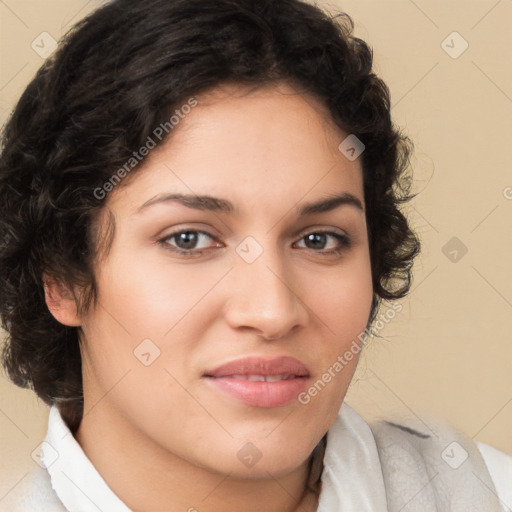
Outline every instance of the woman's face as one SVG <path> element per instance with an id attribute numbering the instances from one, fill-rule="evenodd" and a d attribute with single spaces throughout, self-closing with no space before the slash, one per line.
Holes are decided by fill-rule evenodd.
<path id="1" fill-rule="evenodd" d="M 285 474 L 303 464 L 336 417 L 357 365 L 359 338 L 366 326 L 373 296 L 360 160 L 349 161 L 337 147 L 348 136 L 334 126 L 321 106 L 311 97 L 298 94 L 283 84 L 251 92 L 232 85 L 197 97 L 198 104 L 184 117 L 164 145 L 152 150 L 133 179 L 112 192 L 107 204 L 116 221 L 112 248 L 96 269 L 100 302 L 82 317 L 85 415 L 100 420 L 105 433 L 113 429 L 123 439 L 214 472 L 250 477 Z M 348 351 L 356 354 L 352 359 L 343 356 Z"/>

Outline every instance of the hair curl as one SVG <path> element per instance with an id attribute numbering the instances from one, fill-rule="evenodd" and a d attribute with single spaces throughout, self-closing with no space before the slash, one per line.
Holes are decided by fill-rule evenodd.
<path id="1" fill-rule="evenodd" d="M 78 426 L 84 410 L 78 328 L 60 325 L 49 312 L 44 299 L 43 274 L 50 275 L 72 287 L 78 285 L 87 291 L 79 306 L 85 310 L 98 295 L 93 271 L 100 244 L 94 232 L 94 222 L 105 203 L 92 192 L 103 185 L 150 136 L 155 127 L 168 120 L 169 112 L 192 96 L 229 81 L 258 87 L 284 80 L 319 99 L 327 108 L 336 124 L 347 133 L 354 134 L 366 145 L 362 160 L 374 293 L 371 321 L 381 300 L 402 298 L 410 288 L 412 263 L 420 244 L 398 207 L 409 199 L 405 176 L 411 144 L 391 123 L 389 89 L 372 71 L 372 52 L 365 42 L 353 36 L 353 21 L 345 14 L 330 15 L 301 0 L 113 0 L 81 21 L 67 34 L 56 53 L 46 61 L 26 89 L 2 133 L 0 163 L 0 312 L 3 326 L 9 334 L 3 351 L 3 363 L 11 379 L 18 385 L 32 388 L 47 404 L 57 404 L 72 430 Z"/>

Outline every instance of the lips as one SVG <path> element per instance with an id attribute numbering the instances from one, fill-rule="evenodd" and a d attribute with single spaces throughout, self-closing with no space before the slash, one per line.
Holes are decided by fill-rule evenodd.
<path id="1" fill-rule="evenodd" d="M 239 380 L 244 380 L 256 382 L 275 382 L 283 380 L 289 380 L 297 376 L 293 374 L 288 374 L 284 375 L 278 374 L 280 375 L 233 375 L 229 377 Z"/>
<path id="2" fill-rule="evenodd" d="M 306 386 L 310 375 L 307 367 L 297 359 L 290 357 L 280 357 L 272 359 L 268 359 L 257 357 L 251 357 L 237 360 L 227 363 L 215 369 L 205 372 L 204 377 L 216 390 L 250 406 L 268 408 L 284 405 L 294 400 L 297 396 Z"/>
<path id="3" fill-rule="evenodd" d="M 225 364 L 213 370 L 205 372 L 205 375 L 209 377 L 246 376 L 254 375 L 267 376 L 271 376 L 290 375 L 300 377 L 309 376 L 309 372 L 306 366 L 301 362 L 294 358 L 284 356 L 272 359 L 268 359 L 257 357 L 253 357 L 236 360 Z"/>

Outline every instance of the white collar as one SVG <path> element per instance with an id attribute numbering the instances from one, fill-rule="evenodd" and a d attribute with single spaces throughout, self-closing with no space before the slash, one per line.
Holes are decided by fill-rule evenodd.
<path id="1" fill-rule="evenodd" d="M 381 466 L 376 445 L 373 434 L 369 426 L 357 412 L 344 402 L 327 435 L 327 442 L 324 460 L 324 468 L 321 479 L 322 485 L 317 512 L 364 512 L 387 511 L 386 495 Z"/>
<path id="2" fill-rule="evenodd" d="M 347 404 L 343 404 L 337 417 L 328 432 L 322 477 L 322 485 L 317 512 L 366 512 L 387 510 L 385 491 L 381 468 L 373 435 L 367 423 Z M 50 411 L 47 435 L 43 444 L 41 459 L 50 474 L 53 489 L 66 508 L 74 512 L 130 512 L 129 508 L 115 495 L 97 471 L 69 430 L 55 405 Z"/>
<path id="3" fill-rule="evenodd" d="M 57 408 L 53 406 L 50 411 L 47 435 L 42 447 L 41 460 L 49 472 L 53 489 L 66 508 L 73 512 L 130 512 L 129 508 L 120 500 L 108 486 L 91 462 L 87 457 L 63 420 Z"/>

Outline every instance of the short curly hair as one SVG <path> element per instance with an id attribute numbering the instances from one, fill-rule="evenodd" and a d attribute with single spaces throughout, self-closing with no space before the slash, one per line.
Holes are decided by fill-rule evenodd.
<path id="1" fill-rule="evenodd" d="M 258 87 L 284 80 L 321 101 L 343 132 L 356 135 L 365 145 L 362 162 L 374 294 L 370 324 L 381 300 L 402 298 L 410 288 L 412 263 L 419 250 L 419 242 L 399 208 L 408 198 L 410 141 L 391 122 L 389 88 L 372 71 L 372 51 L 365 42 L 353 35 L 353 20 L 345 13 L 330 14 L 302 0 L 113 0 L 83 19 L 66 35 L 55 55 L 47 59 L 24 92 L 2 132 L 0 163 L 0 306 L 2 325 L 8 334 L 2 356 L 3 364 L 14 384 L 32 388 L 47 404 L 56 404 L 72 429 L 78 428 L 83 412 L 83 397 L 80 348 L 80 328 L 61 325 L 53 318 L 45 302 L 43 275 L 49 275 L 72 287 L 78 285 L 87 292 L 78 306 L 85 311 L 97 298 L 94 267 L 100 244 L 95 232 L 95 222 L 106 203 L 96 191 L 145 143 L 156 127 L 168 121 L 170 112 L 192 96 L 229 82 Z"/>

